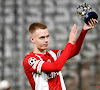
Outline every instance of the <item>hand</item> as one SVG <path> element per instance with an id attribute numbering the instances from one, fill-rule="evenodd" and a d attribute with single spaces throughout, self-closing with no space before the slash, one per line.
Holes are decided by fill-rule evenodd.
<path id="1" fill-rule="evenodd" d="M 77 32 L 78 32 L 76 24 L 74 24 L 70 33 L 69 38 L 69 43 L 74 44 L 76 42 Z"/>
<path id="2" fill-rule="evenodd" d="M 94 28 L 96 23 L 98 23 L 98 21 L 97 20 L 92 18 L 91 20 L 90 18 L 90 22 L 87 23 L 90 25 L 85 24 L 83 28 L 85 30 L 89 30 Z"/>

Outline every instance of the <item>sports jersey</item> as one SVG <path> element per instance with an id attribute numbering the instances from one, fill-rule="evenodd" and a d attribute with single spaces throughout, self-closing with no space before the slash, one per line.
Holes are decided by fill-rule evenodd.
<path id="1" fill-rule="evenodd" d="M 62 75 L 61 70 L 64 65 L 68 59 L 78 54 L 80 50 L 82 43 L 87 32 L 86 30 L 82 30 L 82 31 L 79 37 L 74 45 L 70 43 L 67 44 L 64 50 L 51 50 L 46 52 L 46 54 L 40 54 L 31 52 L 24 58 L 23 65 L 26 75 L 30 83 L 33 90 L 66 90 L 66 89 Z"/>

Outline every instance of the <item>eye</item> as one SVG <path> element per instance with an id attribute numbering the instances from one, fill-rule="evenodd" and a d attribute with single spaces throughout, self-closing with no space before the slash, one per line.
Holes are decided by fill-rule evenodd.
<path id="1" fill-rule="evenodd" d="M 41 35 L 40 39 L 44 39 L 46 37 L 42 36 Z"/>

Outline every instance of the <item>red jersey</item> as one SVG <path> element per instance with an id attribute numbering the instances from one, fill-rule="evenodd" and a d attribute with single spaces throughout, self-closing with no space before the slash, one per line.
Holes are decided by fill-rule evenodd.
<path id="1" fill-rule="evenodd" d="M 33 90 L 66 90 L 65 86 L 61 72 L 61 70 L 64 65 L 68 59 L 74 56 L 79 53 L 82 43 L 86 34 L 86 31 L 84 30 L 83 29 L 79 37 L 74 45 L 73 45 L 70 43 L 68 43 L 63 51 L 59 50 L 51 50 L 46 52 L 46 54 L 38 54 L 31 52 L 24 58 L 23 64 L 25 72 L 30 83 Z"/>

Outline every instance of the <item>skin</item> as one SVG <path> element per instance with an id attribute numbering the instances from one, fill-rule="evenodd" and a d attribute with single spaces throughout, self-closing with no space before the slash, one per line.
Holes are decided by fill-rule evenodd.
<path id="1" fill-rule="evenodd" d="M 91 18 L 89 23 L 88 21 L 89 25 L 85 24 L 83 28 L 85 30 L 89 30 L 94 28 L 96 23 L 98 23 L 98 21 L 97 20 L 92 18 L 92 20 Z"/>
<path id="2" fill-rule="evenodd" d="M 46 49 L 48 48 L 49 42 L 49 33 L 47 29 L 39 29 L 35 30 L 35 32 L 31 35 L 30 39 L 33 44 L 34 48 L 34 52 L 33 50 L 34 53 L 42 54 L 46 54 Z M 74 44 L 76 40 L 78 29 L 77 31 L 77 27 L 76 24 L 74 24 L 70 33 L 69 37 L 69 41 L 68 42 L 72 44 Z M 97 23 L 99 22 L 95 19 L 91 19 L 89 23 L 88 21 L 89 25 L 85 24 L 83 27 L 84 30 L 89 30 L 94 28 L 96 23 Z"/>
<path id="3" fill-rule="evenodd" d="M 30 39 L 32 42 L 34 46 L 34 51 L 32 52 L 36 53 L 45 54 L 46 52 L 47 47 L 48 49 L 49 39 L 49 33 L 47 29 L 39 29 L 35 31 Z"/>

